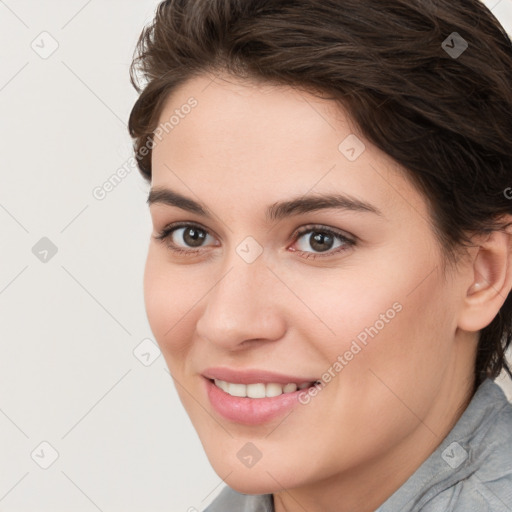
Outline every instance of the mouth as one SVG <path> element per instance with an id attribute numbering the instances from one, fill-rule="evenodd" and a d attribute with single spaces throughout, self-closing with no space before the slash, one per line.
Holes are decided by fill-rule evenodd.
<path id="1" fill-rule="evenodd" d="M 299 406 L 301 394 L 305 393 L 319 381 L 295 382 L 284 384 L 272 382 L 256 382 L 247 384 L 236 382 L 232 382 L 211 378 L 207 378 L 203 376 L 205 385 L 205 393 L 213 410 L 223 419 L 239 425 L 257 426 L 279 419 Z"/>
<path id="2" fill-rule="evenodd" d="M 293 383 L 282 384 L 278 383 L 254 383 L 246 384 L 229 382 L 218 379 L 207 379 L 211 382 L 218 388 L 233 397 L 257 399 L 270 398 L 276 397 L 284 394 L 288 394 L 308 388 L 320 383 L 320 381 Z"/>

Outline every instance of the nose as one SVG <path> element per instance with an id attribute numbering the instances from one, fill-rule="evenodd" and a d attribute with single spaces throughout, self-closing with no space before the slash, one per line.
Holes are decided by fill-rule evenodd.
<path id="1" fill-rule="evenodd" d="M 286 329 L 284 305 L 286 300 L 280 289 L 283 285 L 266 265 L 265 260 L 261 257 L 251 263 L 247 263 L 239 259 L 230 260 L 231 265 L 216 277 L 216 283 L 206 297 L 203 312 L 196 325 L 197 335 L 211 343 L 228 350 L 244 349 L 248 346 L 247 341 L 266 341 L 280 339 L 284 334 Z"/>

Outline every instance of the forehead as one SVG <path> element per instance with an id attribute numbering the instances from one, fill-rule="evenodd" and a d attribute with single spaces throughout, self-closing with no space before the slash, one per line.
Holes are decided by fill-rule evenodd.
<path id="1" fill-rule="evenodd" d="M 201 198 L 214 189 L 218 198 L 241 204 L 262 203 L 269 204 L 289 196 L 311 192 L 342 192 L 371 202 L 384 212 L 395 212 L 399 215 L 427 215 L 427 206 L 424 198 L 405 177 L 405 173 L 395 161 L 372 144 L 362 135 L 345 111 L 338 104 L 291 87 L 243 80 L 228 75 L 214 76 L 205 74 L 185 82 L 168 97 L 159 119 L 160 135 L 155 140 L 152 159 L 152 185 L 187 192 L 187 182 Z M 230 192 L 237 190 L 236 198 Z"/>

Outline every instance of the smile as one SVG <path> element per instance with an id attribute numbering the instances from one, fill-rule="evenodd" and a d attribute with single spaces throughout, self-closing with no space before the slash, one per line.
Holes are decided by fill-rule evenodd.
<path id="1" fill-rule="evenodd" d="M 294 383 L 290 383 L 283 385 L 279 383 L 261 383 L 245 384 L 228 382 L 218 379 L 214 379 L 214 384 L 219 388 L 228 394 L 235 397 L 245 397 L 257 399 L 275 397 L 282 394 L 291 393 L 314 385 L 314 382 L 309 382 L 298 384 Z"/>

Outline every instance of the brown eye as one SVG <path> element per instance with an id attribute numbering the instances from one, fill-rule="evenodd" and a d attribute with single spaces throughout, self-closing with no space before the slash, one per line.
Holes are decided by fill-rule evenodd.
<path id="1" fill-rule="evenodd" d="M 172 233 L 174 234 L 178 233 L 182 228 L 184 230 L 181 235 L 177 235 L 179 239 L 183 240 L 186 244 L 192 247 L 196 247 L 201 246 L 202 242 L 206 239 L 205 231 L 192 226 L 192 227 L 179 228 Z"/>
<path id="2" fill-rule="evenodd" d="M 165 242 L 170 250 L 180 253 L 188 253 L 186 252 L 196 253 L 203 245 L 203 243 L 210 235 L 208 231 L 200 227 L 193 224 L 182 224 L 168 226 L 161 231 L 155 238 L 160 241 Z"/>
<path id="3" fill-rule="evenodd" d="M 333 255 L 348 249 L 355 245 L 355 241 L 336 231 L 320 226 L 314 226 L 300 230 L 296 236 L 297 240 L 308 234 L 301 243 L 298 251 L 305 254 L 308 254 L 307 258 L 313 258 Z M 307 251 L 308 246 L 314 251 Z M 335 245 L 337 239 L 339 244 Z"/>

